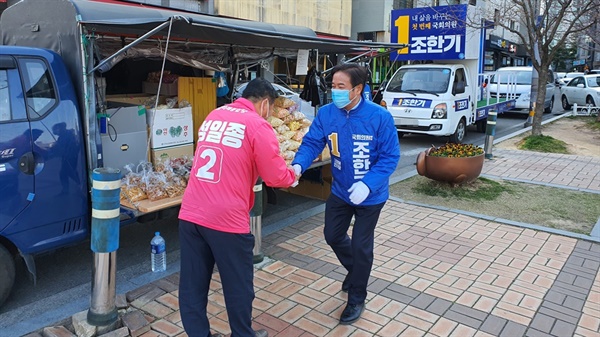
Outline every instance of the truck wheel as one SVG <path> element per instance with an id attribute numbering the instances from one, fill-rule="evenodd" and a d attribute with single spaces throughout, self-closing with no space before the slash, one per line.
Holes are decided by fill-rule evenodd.
<path id="1" fill-rule="evenodd" d="M 455 143 L 462 143 L 466 134 L 466 127 L 465 120 L 461 119 L 458 123 L 454 134 L 450 136 L 450 142 Z"/>
<path id="2" fill-rule="evenodd" d="M 567 97 L 564 94 L 561 99 L 562 104 L 562 108 L 565 110 L 569 110 L 571 107 L 571 106 L 568 101 Z"/>
<path id="3" fill-rule="evenodd" d="M 9 296 L 11 292 L 15 279 L 15 262 L 14 258 L 10 252 L 6 248 L 0 244 L 0 307 Z"/>
<path id="4" fill-rule="evenodd" d="M 544 113 L 551 113 L 553 110 L 554 101 L 554 97 L 552 96 L 549 107 L 544 110 Z"/>

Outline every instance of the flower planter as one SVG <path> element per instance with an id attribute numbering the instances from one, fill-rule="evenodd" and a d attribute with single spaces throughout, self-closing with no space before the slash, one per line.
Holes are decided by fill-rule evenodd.
<path id="1" fill-rule="evenodd" d="M 418 174 L 437 181 L 446 182 L 453 184 L 462 184 L 470 182 L 476 179 L 480 174 L 482 170 L 484 161 L 484 154 L 468 157 L 446 157 L 430 156 L 429 152 L 433 149 L 431 148 L 420 153 L 417 158 L 417 170 Z"/>

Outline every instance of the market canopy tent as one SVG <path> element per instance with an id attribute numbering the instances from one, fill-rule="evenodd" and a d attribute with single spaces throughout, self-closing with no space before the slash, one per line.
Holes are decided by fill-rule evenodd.
<path id="1" fill-rule="evenodd" d="M 125 3 L 108 0 L 71 0 L 76 7 L 80 22 L 90 29 L 105 33 L 141 35 L 154 28 L 159 24 L 174 18 L 171 35 L 175 39 L 191 39 L 195 41 L 240 46 L 297 49 L 316 49 L 323 53 L 344 53 L 367 48 L 398 48 L 397 44 L 331 39 L 319 37 L 314 31 L 306 27 L 276 24 L 227 18 L 145 6 L 137 4 Z M 166 37 L 166 28 L 163 32 Z"/>

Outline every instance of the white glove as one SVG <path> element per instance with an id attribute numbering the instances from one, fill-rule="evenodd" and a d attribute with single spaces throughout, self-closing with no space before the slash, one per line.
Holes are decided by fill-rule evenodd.
<path id="1" fill-rule="evenodd" d="M 300 176 L 302 172 L 302 169 L 300 165 L 299 164 L 296 164 L 292 165 L 292 167 L 294 171 L 296 176 Z"/>
<path id="2" fill-rule="evenodd" d="M 297 186 L 298 186 L 299 182 L 300 181 L 296 181 L 289 187 L 293 188 Z"/>
<path id="3" fill-rule="evenodd" d="M 347 191 L 351 193 L 349 197 L 351 202 L 357 205 L 361 204 L 368 196 L 370 192 L 368 186 L 361 181 L 359 181 L 355 183 Z"/>

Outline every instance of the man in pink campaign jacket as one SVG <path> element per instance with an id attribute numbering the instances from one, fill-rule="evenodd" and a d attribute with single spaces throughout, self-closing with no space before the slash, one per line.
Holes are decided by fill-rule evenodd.
<path id="1" fill-rule="evenodd" d="M 253 187 L 259 176 L 271 187 L 289 187 L 298 183 L 293 169 L 287 167 L 279 152 L 278 140 L 272 127 L 266 120 L 278 95 L 270 83 L 262 78 L 257 78 L 248 84 L 241 98 L 232 103 L 213 110 L 207 117 L 198 130 L 198 141 L 192 169 L 179 214 L 179 233 L 181 248 L 181 260 L 179 298 L 181 317 L 185 331 L 191 337 L 206 337 L 219 335 L 211 335 L 207 313 L 208 293 L 215 262 L 220 275 L 232 337 L 267 336 L 267 330 L 254 331 L 251 326 L 254 293 L 253 282 L 253 257 L 254 237 L 251 233 L 249 213 L 254 203 Z"/>

